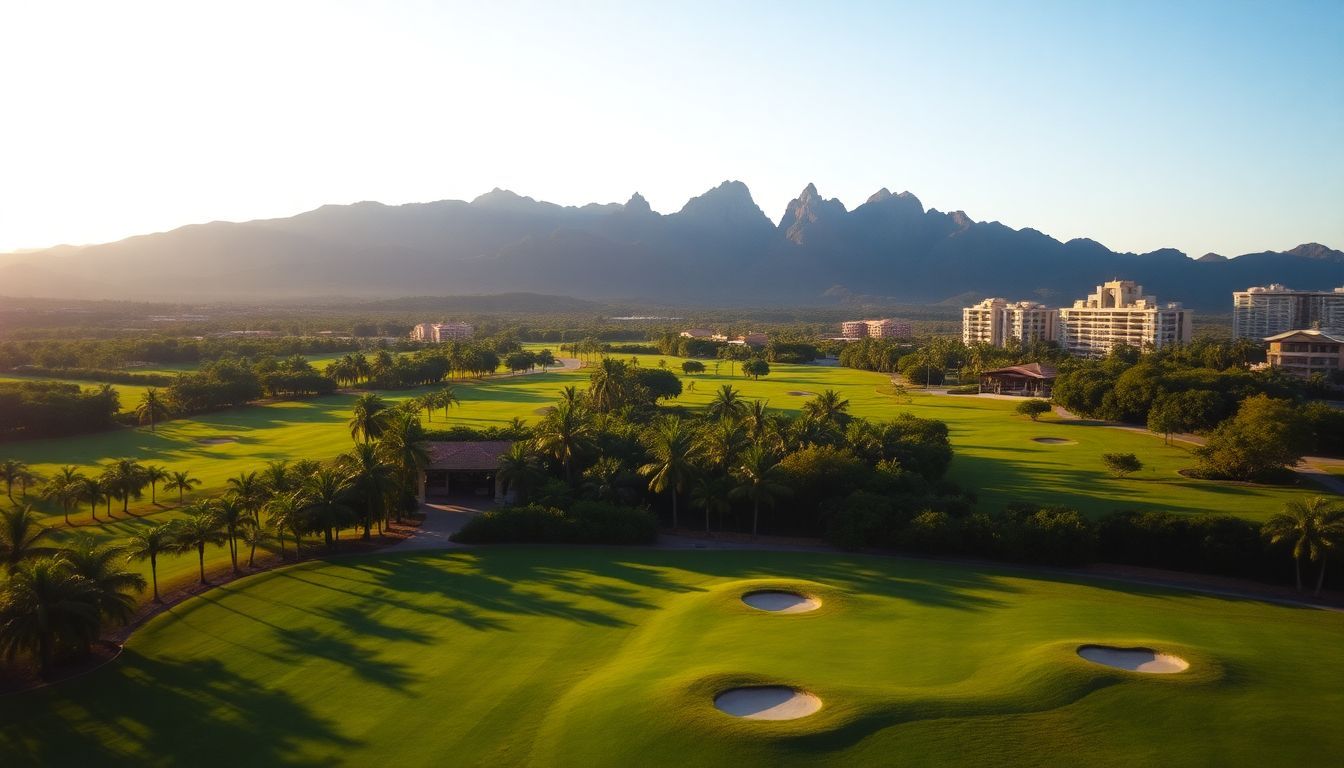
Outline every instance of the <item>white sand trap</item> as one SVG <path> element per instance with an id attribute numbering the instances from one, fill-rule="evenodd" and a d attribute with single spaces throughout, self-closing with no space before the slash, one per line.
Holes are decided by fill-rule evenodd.
<path id="1" fill-rule="evenodd" d="M 759 590 L 744 594 L 741 598 L 743 602 L 749 606 L 763 611 L 785 613 L 799 613 L 812 611 L 818 609 L 821 605 L 821 601 L 817 598 L 794 592 L 782 590 Z"/>
<path id="2" fill-rule="evenodd" d="M 790 391 L 786 393 L 791 396 L 816 396 L 817 393 L 809 391 Z"/>
<path id="3" fill-rule="evenodd" d="M 1173 674 L 1189 669 L 1189 663 L 1180 657 L 1159 653 L 1151 649 L 1143 648 L 1119 648 L 1095 645 L 1083 645 L 1077 651 L 1079 656 L 1094 663 L 1132 671 L 1153 674 Z"/>
<path id="4" fill-rule="evenodd" d="M 199 443 L 205 445 L 220 445 L 239 442 L 237 437 L 212 437 L 210 438 L 202 438 L 198 440 Z"/>
<path id="5" fill-rule="evenodd" d="M 752 686 L 730 689 L 719 694 L 714 701 L 715 707 L 721 711 L 737 717 L 762 720 L 788 720 L 800 718 L 813 714 L 821 709 L 822 703 L 818 696 L 786 686 Z"/>
<path id="6" fill-rule="evenodd" d="M 1076 441 L 1063 438 L 1051 437 L 1036 437 L 1031 440 L 1039 443 L 1053 445 L 1075 444 Z"/>

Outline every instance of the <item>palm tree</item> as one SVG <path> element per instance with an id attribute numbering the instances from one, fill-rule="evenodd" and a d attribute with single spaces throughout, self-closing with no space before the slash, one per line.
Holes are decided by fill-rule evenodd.
<path id="1" fill-rule="evenodd" d="M 695 472 L 695 461 L 698 453 L 694 433 L 685 422 L 675 416 L 659 420 L 644 436 L 644 442 L 654 460 L 638 468 L 639 474 L 649 478 L 649 490 L 654 493 L 670 491 L 672 499 L 672 528 L 676 528 L 678 524 L 678 495 L 688 484 Z"/>
<path id="2" fill-rule="evenodd" d="M 444 419 L 448 418 L 449 409 L 453 406 L 460 406 L 461 402 L 456 393 L 454 387 L 447 385 L 438 392 L 434 394 L 434 401 L 437 406 L 444 408 Z"/>
<path id="3" fill-rule="evenodd" d="M 576 459 L 592 445 L 593 430 L 585 409 L 571 401 L 562 399 L 546 416 L 539 425 L 536 445 L 539 450 L 550 455 L 563 465 L 567 483 L 573 486 L 573 465 Z"/>
<path id="4" fill-rule="evenodd" d="M 378 443 L 378 448 L 385 460 L 395 468 L 400 482 L 400 492 L 395 505 L 397 521 L 401 521 L 405 498 L 418 496 L 420 473 L 428 466 L 430 459 L 422 425 L 413 414 L 403 414 L 392 418 Z"/>
<path id="5" fill-rule="evenodd" d="M 62 508 L 65 524 L 70 526 L 69 515 L 71 506 L 77 503 L 81 498 L 83 492 L 85 477 L 75 466 L 65 466 L 55 475 L 49 479 L 42 492 L 44 498 L 59 502 Z"/>
<path id="6" fill-rule="evenodd" d="M 515 441 L 500 458 L 498 477 L 503 485 L 505 493 L 514 492 L 516 504 L 524 504 L 529 494 L 545 480 L 545 475 L 530 443 L 526 441 Z"/>
<path id="7" fill-rule="evenodd" d="M 850 401 L 842 398 L 834 389 L 827 389 L 804 404 L 802 411 L 806 417 L 824 425 L 842 425 L 850 418 L 848 412 Z"/>
<path id="8" fill-rule="evenodd" d="M 768 400 L 757 400 L 752 401 L 747 410 L 744 421 L 747 427 L 749 439 L 753 442 L 760 442 L 764 437 L 770 422 L 770 415 L 767 408 Z"/>
<path id="9" fill-rule="evenodd" d="M 97 479 L 85 477 L 80 484 L 80 499 L 90 503 L 90 509 L 92 518 L 96 523 L 97 519 L 96 514 L 97 505 L 105 500 L 104 485 Z"/>
<path id="10" fill-rule="evenodd" d="M 599 459 L 583 473 L 583 488 L 598 500 L 617 503 L 630 494 L 629 484 L 630 474 L 623 462 L 615 456 L 606 456 Z"/>
<path id="11" fill-rule="evenodd" d="M 204 568 L 204 552 L 207 545 L 223 545 L 226 540 L 226 534 L 213 509 L 206 503 L 199 502 L 192 505 L 186 516 L 171 523 L 172 527 L 173 543 L 172 547 L 175 552 L 184 553 L 194 550 L 198 553 L 200 584 L 206 584 Z"/>
<path id="12" fill-rule="evenodd" d="M 288 493 L 294 490 L 297 484 L 291 470 L 291 466 L 288 460 L 270 460 L 260 474 L 261 483 L 264 487 L 267 496 L 271 496 Z"/>
<path id="13" fill-rule="evenodd" d="M 354 451 L 338 457 L 338 465 L 345 473 L 353 495 L 362 501 L 363 511 L 360 516 L 363 527 L 363 539 L 371 539 L 372 522 L 377 521 L 380 535 L 382 522 L 386 515 L 389 500 L 396 495 L 399 487 L 397 467 L 384 460 L 382 452 L 375 446 L 367 444 L 356 445 Z"/>
<path id="14" fill-rule="evenodd" d="M 4 562 L 9 572 L 13 573 L 20 563 L 25 560 L 50 553 L 50 548 L 39 546 L 39 542 L 49 533 L 48 529 L 39 523 L 31 505 L 25 505 L 6 510 L 0 511 L 0 557 Z"/>
<path id="15" fill-rule="evenodd" d="M 1321 569 L 1316 590 L 1318 595 L 1323 582 L 1326 556 L 1329 550 L 1339 546 L 1344 535 L 1344 518 L 1333 501 L 1324 497 L 1315 497 L 1309 500 L 1294 499 L 1286 503 L 1282 511 L 1265 522 L 1261 528 L 1262 534 L 1275 544 L 1285 541 L 1291 542 L 1294 561 L 1297 591 L 1302 591 L 1302 560 L 1306 558 L 1313 562 L 1321 560 Z"/>
<path id="16" fill-rule="evenodd" d="M 157 420 L 168 418 L 170 412 L 166 403 L 159 395 L 156 389 L 151 387 L 144 392 L 135 412 L 140 423 L 149 422 L 152 434 L 156 429 Z"/>
<path id="17" fill-rule="evenodd" d="M 12 494 L 14 484 L 20 482 L 22 478 L 28 469 L 27 465 L 23 462 L 13 459 L 7 459 L 0 462 L 0 479 L 5 482 L 7 495 L 10 501 L 14 502 L 13 492 Z"/>
<path id="18" fill-rule="evenodd" d="M 238 476 L 226 479 L 226 484 L 252 518 L 253 524 L 260 526 L 260 509 L 264 504 L 267 494 L 267 484 L 256 472 L 251 472 L 240 472 Z"/>
<path id="19" fill-rule="evenodd" d="M 43 476 L 32 471 L 26 469 L 18 474 L 17 480 L 20 485 L 21 493 L 21 498 L 27 499 L 29 486 L 40 483 L 45 479 Z"/>
<path id="20" fill-rule="evenodd" d="M 157 557 L 161 554 L 173 551 L 174 539 L 174 530 L 171 524 L 160 524 L 145 529 L 129 538 L 126 542 L 124 549 L 127 559 L 141 561 L 148 560 L 151 568 L 151 580 L 153 587 L 153 598 L 155 602 L 161 602 L 157 585 Z"/>
<path id="21" fill-rule="evenodd" d="M 122 501 L 124 514 L 128 513 L 129 498 L 133 495 L 139 498 L 143 488 L 147 483 L 145 468 L 137 462 L 131 459 L 118 459 L 105 473 L 118 498 Z"/>
<path id="22" fill-rule="evenodd" d="M 10 661 L 21 651 L 30 652 L 38 659 L 41 676 L 49 676 L 58 644 L 81 648 L 96 639 L 100 628 L 99 611 L 95 587 L 86 580 L 75 574 L 67 562 L 54 558 L 42 558 L 22 565 L 14 571 L 0 593 L 0 650 Z"/>
<path id="23" fill-rule="evenodd" d="M 354 403 L 352 415 L 349 424 L 352 439 L 357 441 L 361 440 L 366 443 L 380 436 L 384 430 L 387 423 L 388 404 L 378 395 L 374 393 L 364 393 Z"/>
<path id="24" fill-rule="evenodd" d="M 255 554 L 258 546 L 264 546 L 266 542 L 271 536 L 270 532 L 262 526 L 255 524 L 249 524 L 243 527 L 241 534 L 243 540 L 249 547 L 248 568 L 255 568 Z"/>
<path id="25" fill-rule="evenodd" d="M 179 494 L 179 506 L 183 503 L 185 493 L 202 484 L 201 480 L 190 476 L 190 471 L 174 471 L 171 476 L 164 484 L 165 490 L 177 490 Z"/>
<path id="26" fill-rule="evenodd" d="M 692 490 L 692 505 L 705 509 L 705 529 L 707 533 L 711 531 L 711 512 L 718 512 L 722 518 L 731 508 L 731 504 L 728 498 L 733 486 L 728 477 L 705 475 L 699 478 Z"/>
<path id="27" fill-rule="evenodd" d="M 222 526 L 226 536 L 233 570 L 235 574 L 239 573 L 238 560 L 238 542 L 242 529 L 252 522 L 244 499 L 234 491 L 209 501 L 217 522 Z"/>
<path id="28" fill-rule="evenodd" d="M 137 603 L 134 594 L 143 593 L 147 582 L 139 573 L 122 568 L 119 564 L 125 561 L 126 551 L 122 547 L 106 543 L 101 543 L 87 533 L 81 533 L 73 538 L 68 547 L 61 552 L 59 557 L 67 562 L 75 573 L 88 581 L 95 588 L 95 598 L 101 615 L 119 624 L 126 624 L 134 613 Z"/>
<path id="29" fill-rule="evenodd" d="M 171 480 L 172 476 L 168 473 L 166 469 L 157 465 L 151 465 L 143 469 L 143 479 L 148 483 L 151 490 L 151 504 L 157 504 L 156 497 L 156 488 L 157 484 Z"/>
<path id="30" fill-rule="evenodd" d="M 351 522 L 355 514 L 348 504 L 351 488 L 347 476 L 333 468 L 324 467 L 317 470 L 305 483 L 302 489 L 301 510 L 315 530 L 323 531 L 325 547 L 330 551 L 334 546 L 333 533 Z"/>
<path id="31" fill-rule="evenodd" d="M 753 505 L 753 518 L 752 535 L 756 537 L 758 530 L 759 511 L 761 505 L 773 506 L 777 499 L 790 493 L 789 487 L 783 483 L 781 470 L 778 459 L 773 453 L 759 446 L 753 446 L 745 452 L 735 474 L 739 484 L 732 490 L 732 495 L 749 499 Z"/>
<path id="32" fill-rule="evenodd" d="M 747 406 L 737 391 L 731 385 L 723 384 L 706 407 L 706 412 L 709 417 L 715 419 L 723 419 L 727 418 L 740 419 L 746 412 Z"/>
<path id="33" fill-rule="evenodd" d="M 721 419 L 707 423 L 700 434 L 701 452 L 714 468 L 726 473 L 736 462 L 736 458 L 748 443 L 746 436 L 738 421 L 734 419 Z"/>
<path id="34" fill-rule="evenodd" d="M 286 494 L 274 495 L 266 505 L 268 525 L 275 530 L 281 549 L 282 560 L 285 556 L 284 540 L 287 533 L 293 536 L 297 558 L 301 553 L 302 534 L 305 527 L 304 517 L 301 513 L 301 506 L 295 494 Z"/>

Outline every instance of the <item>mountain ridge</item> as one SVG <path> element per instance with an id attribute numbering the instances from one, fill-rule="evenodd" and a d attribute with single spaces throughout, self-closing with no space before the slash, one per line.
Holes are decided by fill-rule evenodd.
<path id="1" fill-rule="evenodd" d="M 374 201 L 322 206 L 289 217 L 195 224 L 109 243 L 23 251 L 0 256 L 0 294 L 67 298 L 182 299 L 281 298 L 336 294 L 380 298 L 426 293 L 539 292 L 596 300 L 620 299 L 692 304 L 756 303 L 826 303 L 832 289 L 928 304 L 978 294 L 1068 303 L 1107 278 L 1134 279 L 1163 301 L 1182 301 L 1192 307 L 1226 309 L 1231 291 L 1274 281 L 1300 288 L 1325 289 L 1344 284 L 1344 252 L 1316 243 L 1228 258 L 1210 253 L 1196 259 L 1166 247 L 1142 254 L 1116 252 L 1087 237 L 1062 242 L 1033 228 L 1014 229 L 996 221 L 978 222 L 962 211 L 926 210 L 916 195 L 882 188 L 851 210 L 809 182 L 775 222 L 757 205 L 745 183 L 727 179 L 669 214 L 657 213 L 637 191 L 626 202 L 563 206 L 497 188 L 471 199 L 388 205 Z"/>

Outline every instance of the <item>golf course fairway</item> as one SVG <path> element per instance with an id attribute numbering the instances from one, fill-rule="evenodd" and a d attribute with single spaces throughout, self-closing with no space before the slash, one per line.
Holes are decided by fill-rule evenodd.
<path id="1" fill-rule="evenodd" d="M 504 547 L 348 557 L 268 572 L 216 588 L 157 617 L 132 636 L 121 656 L 109 665 L 46 689 L 0 698 L 4 765 L 452 765 L 621 766 L 780 765 L 1320 765 L 1344 753 L 1344 616 L 1338 613 L 1100 581 L 1085 584 L 1034 572 L 854 555 L 780 552 Z M 718 693 L 743 686 L 788 686 L 820 698 L 822 708 L 804 718 L 774 721 L 734 717 L 714 708 Z M 1190 662 L 1180 674 L 1145 675 L 1091 663 L 1077 654 L 1087 644 L 1150 648 Z M 805 613 L 769 613 L 745 605 L 742 594 L 767 588 L 815 595 L 821 607 Z"/>

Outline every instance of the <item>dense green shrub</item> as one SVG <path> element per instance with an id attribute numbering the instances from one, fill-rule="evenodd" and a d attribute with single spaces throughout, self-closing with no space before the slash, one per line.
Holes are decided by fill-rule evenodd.
<path id="1" fill-rule="evenodd" d="M 0 439 L 21 439 L 62 436 L 105 429 L 112 426 L 120 405 L 118 393 L 110 387 L 83 388 L 75 384 L 45 381 L 23 381 L 19 382 L 0 382 Z"/>
<path id="2" fill-rule="evenodd" d="M 947 394 L 952 395 L 972 395 L 979 394 L 979 384 L 967 384 L 951 387 L 947 390 Z"/>
<path id="3" fill-rule="evenodd" d="M 521 543 L 642 544 L 651 544 L 657 539 L 657 523 L 651 513 L 644 509 L 592 501 L 579 501 L 567 512 L 558 508 L 533 504 L 498 508 L 485 511 L 470 519 L 463 528 L 452 536 L 453 541 L 473 544 L 514 542 Z"/>

